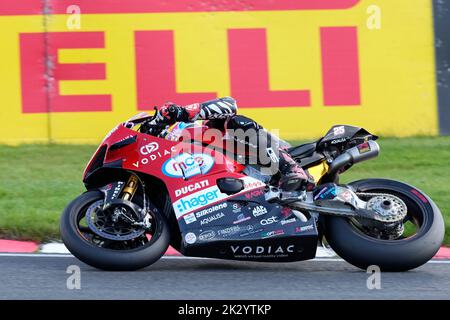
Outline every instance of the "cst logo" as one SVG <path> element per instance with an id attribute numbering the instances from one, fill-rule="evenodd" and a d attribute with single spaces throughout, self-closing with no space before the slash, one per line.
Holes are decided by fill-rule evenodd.
<path id="1" fill-rule="evenodd" d="M 276 216 L 272 216 L 272 217 L 265 219 L 261 220 L 260 223 L 262 225 L 268 225 L 278 222 L 277 218 Z"/>

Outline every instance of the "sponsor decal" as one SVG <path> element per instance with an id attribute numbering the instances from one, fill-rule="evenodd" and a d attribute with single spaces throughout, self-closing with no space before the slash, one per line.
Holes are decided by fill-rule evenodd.
<path id="1" fill-rule="evenodd" d="M 300 227 L 296 227 L 295 232 L 298 232 L 296 233 L 312 230 L 314 230 L 314 225 L 310 224 L 312 225 L 308 225 Z"/>
<path id="2" fill-rule="evenodd" d="M 119 195 L 119 194 L 122 189 L 123 184 L 124 186 L 124 182 L 120 181 L 119 182 L 118 180 L 117 185 L 114 189 L 113 193 L 111 197 L 111 201 L 112 199 L 116 199 Z"/>
<path id="3" fill-rule="evenodd" d="M 321 190 L 320 191 L 314 198 L 314 200 L 321 199 L 325 199 L 334 198 L 336 195 L 336 189 L 334 186 L 330 188 L 328 187 L 326 187 Z M 328 196 L 332 195 L 331 196 L 331 197 Z"/>
<path id="4" fill-rule="evenodd" d="M 250 219 L 252 217 L 245 216 L 244 214 L 240 214 L 237 216 L 237 220 L 233 221 L 233 224 L 238 224 L 246 221 Z"/>
<path id="5" fill-rule="evenodd" d="M 253 216 L 256 217 L 263 215 L 267 213 L 267 209 L 264 206 L 260 205 L 258 206 L 256 206 L 252 211 Z"/>
<path id="6" fill-rule="evenodd" d="M 241 204 L 237 203 L 234 203 L 232 209 L 233 213 L 238 213 L 242 211 L 242 207 Z"/>
<path id="7" fill-rule="evenodd" d="M 221 212 L 214 215 L 210 216 L 209 216 L 201 220 L 201 225 L 209 224 L 209 223 L 220 219 L 224 217 L 225 216 L 224 213 Z"/>
<path id="8" fill-rule="evenodd" d="M 273 230 L 275 231 L 271 231 L 262 233 L 262 238 L 268 238 L 276 236 L 282 235 L 284 234 L 284 230 Z"/>
<path id="9" fill-rule="evenodd" d="M 195 234 L 191 232 L 190 232 L 185 235 L 185 239 L 186 243 L 191 244 L 195 243 L 197 240 L 197 238 Z"/>
<path id="10" fill-rule="evenodd" d="M 334 136 L 339 136 L 337 135 L 345 134 L 345 127 L 343 126 L 338 126 L 333 128 L 333 132 Z"/>
<path id="11" fill-rule="evenodd" d="M 140 153 L 143 155 L 148 155 L 159 149 L 159 144 L 156 142 L 151 142 L 146 145 L 142 146 L 140 149 Z"/>
<path id="12" fill-rule="evenodd" d="M 221 209 L 227 208 L 228 204 L 225 202 L 220 204 L 219 204 L 206 209 L 204 209 L 200 211 L 195 213 L 195 217 L 198 218 L 200 218 L 208 214 L 212 213 Z"/>
<path id="13" fill-rule="evenodd" d="M 256 228 L 252 225 L 248 225 L 246 228 L 246 232 L 239 235 L 242 237 L 250 235 L 256 233 L 260 232 L 264 229 L 262 228 L 254 229 Z"/>
<path id="14" fill-rule="evenodd" d="M 344 142 L 348 139 L 344 137 L 344 138 L 335 139 L 330 142 L 330 144 L 336 144 Z"/>
<path id="15" fill-rule="evenodd" d="M 177 218 L 179 218 L 183 215 L 188 213 L 192 211 L 195 211 L 214 202 L 229 197 L 225 194 L 221 193 L 217 186 L 214 186 L 209 188 L 202 190 L 179 199 L 173 203 L 174 210 L 176 214 Z"/>
<path id="16" fill-rule="evenodd" d="M 218 235 L 226 237 L 227 236 L 229 236 L 235 234 L 241 230 L 242 229 L 238 226 L 231 226 L 224 229 L 217 231 Z"/>
<path id="17" fill-rule="evenodd" d="M 281 225 L 284 225 L 296 222 L 297 220 L 295 217 L 294 218 L 288 219 L 287 220 L 283 220 L 281 221 Z"/>
<path id="18" fill-rule="evenodd" d="M 295 246 L 293 245 L 281 246 L 231 246 L 231 249 L 234 254 L 247 255 L 280 255 L 288 253 L 293 253 L 294 251 Z"/>
<path id="19" fill-rule="evenodd" d="M 258 190 L 253 190 L 245 194 L 245 196 L 247 199 L 251 199 L 262 195 L 265 193 L 260 189 L 256 189 Z"/>
<path id="20" fill-rule="evenodd" d="M 145 146 L 141 147 L 140 151 L 145 157 L 133 163 L 133 167 L 139 168 L 140 165 L 146 165 L 153 161 L 157 159 L 164 158 L 169 156 L 174 152 L 176 152 L 176 146 L 172 146 L 170 149 L 160 150 L 162 151 L 157 151 L 159 147 L 160 146 L 156 147 L 154 145 L 150 146 L 153 143 L 157 145 L 159 144 L 153 142 Z"/>
<path id="21" fill-rule="evenodd" d="M 203 231 L 203 232 L 199 234 L 198 239 L 201 241 L 205 241 L 213 239 L 216 236 L 215 231 L 211 230 L 207 231 Z"/>
<path id="22" fill-rule="evenodd" d="M 357 146 L 357 148 L 360 154 L 363 154 L 368 152 L 371 151 L 371 150 L 370 146 L 368 142 L 361 144 Z"/>
<path id="23" fill-rule="evenodd" d="M 202 181 L 201 181 L 184 186 L 176 190 L 175 191 L 175 196 L 178 197 L 182 195 L 190 193 L 206 187 L 209 186 L 209 182 L 208 180 L 204 180 Z"/>
<path id="24" fill-rule="evenodd" d="M 191 213 L 186 215 L 185 214 L 184 219 L 186 224 L 189 224 L 193 222 L 197 221 L 196 217 L 194 213 Z"/>
<path id="25" fill-rule="evenodd" d="M 263 187 L 265 186 L 265 183 L 264 183 L 260 180 L 249 177 L 246 177 L 243 179 L 244 183 L 244 189 L 253 189 Z"/>
<path id="26" fill-rule="evenodd" d="M 169 177 L 177 178 L 182 177 L 188 178 L 200 174 L 205 174 L 214 166 L 214 161 L 212 157 L 206 154 L 195 153 L 191 155 L 191 154 L 184 153 L 177 156 L 166 161 L 162 166 L 162 170 L 163 174 Z"/>
<path id="27" fill-rule="evenodd" d="M 261 220 L 260 223 L 262 225 L 268 225 L 278 222 L 277 218 L 276 216 L 272 216 L 272 217 L 265 219 Z"/>

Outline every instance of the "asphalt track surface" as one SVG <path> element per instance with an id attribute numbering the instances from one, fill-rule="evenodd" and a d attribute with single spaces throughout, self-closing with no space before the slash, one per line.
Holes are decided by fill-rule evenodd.
<path id="1" fill-rule="evenodd" d="M 179 299 L 198 299 L 202 300 L 225 299 L 239 300 L 244 299 L 442 299 L 450 299 L 450 260 L 435 260 L 417 269 L 402 273 L 381 273 L 381 289 L 367 289 L 368 274 L 338 259 L 320 259 L 309 261 L 290 263 L 268 263 L 240 262 L 210 259 L 193 259 L 181 257 L 165 257 L 150 267 L 134 272 L 103 272 L 82 263 L 70 255 L 16 254 L 0 254 L 0 299 L 162 299 L 166 300 Z M 67 279 L 71 275 L 65 272 L 70 265 L 79 265 L 81 289 L 67 290 Z"/>

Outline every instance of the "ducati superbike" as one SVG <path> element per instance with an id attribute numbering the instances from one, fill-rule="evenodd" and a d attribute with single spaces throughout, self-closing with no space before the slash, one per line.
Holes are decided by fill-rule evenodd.
<path id="1" fill-rule="evenodd" d="M 316 187 L 312 190 L 297 192 L 286 192 L 276 187 L 258 165 L 242 164 L 226 154 L 219 144 L 211 149 L 215 142 L 197 136 L 208 129 L 207 123 L 194 127 L 181 123 L 176 124 L 178 131 L 192 131 L 192 140 L 180 142 L 174 134 L 162 136 L 152 129 L 150 124 L 155 115 L 140 114 L 117 126 L 106 136 L 87 165 L 83 177 L 86 191 L 69 203 L 62 214 L 60 228 L 62 240 L 71 253 L 85 263 L 104 270 L 136 270 L 153 264 L 164 254 L 170 245 L 183 255 L 249 261 L 290 262 L 315 258 L 318 242 L 326 243 L 341 257 L 354 266 L 364 269 L 375 264 L 385 271 L 405 271 L 423 265 L 436 254 L 444 238 L 444 222 L 438 207 L 427 195 L 415 187 L 402 182 L 385 179 L 366 179 L 339 185 L 339 176 L 357 163 L 377 157 L 380 149 L 375 136 L 362 128 L 344 125 L 334 126 L 317 141 L 287 148 L 293 159 L 313 177 Z M 180 152 L 179 147 L 195 144 L 195 152 Z"/>

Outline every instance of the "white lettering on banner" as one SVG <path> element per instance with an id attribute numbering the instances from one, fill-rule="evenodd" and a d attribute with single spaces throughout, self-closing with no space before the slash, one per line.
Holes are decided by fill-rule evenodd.
<path id="1" fill-rule="evenodd" d="M 151 151 L 148 151 L 152 149 L 150 148 L 152 147 L 146 148 L 148 145 L 141 147 L 141 154 L 147 156 L 143 158 L 139 161 L 134 162 L 133 165 L 134 167 L 139 168 L 140 165 L 146 165 L 155 160 L 158 159 L 170 156 L 172 153 L 176 152 L 176 146 L 172 146 L 170 149 L 166 149 L 161 151 L 155 151 L 159 148 L 157 147 Z"/>
<path id="2" fill-rule="evenodd" d="M 225 216 L 224 213 L 220 212 L 212 216 L 209 216 L 201 220 L 201 225 L 209 224 L 209 223 L 220 219 L 224 217 Z"/>
<path id="3" fill-rule="evenodd" d="M 293 223 L 297 221 L 295 217 L 290 219 L 284 220 L 281 221 L 281 225 L 283 225 Z"/>
<path id="4" fill-rule="evenodd" d="M 185 186 L 184 186 L 179 189 L 175 190 L 175 196 L 178 197 L 184 194 L 186 194 L 203 188 L 209 186 L 209 182 L 208 180 L 205 180 L 198 182 Z"/>
<path id="5" fill-rule="evenodd" d="M 335 144 L 345 142 L 347 139 L 345 137 L 343 138 L 336 139 L 331 141 L 330 144 Z"/>
<path id="6" fill-rule="evenodd" d="M 242 229 L 238 226 L 232 226 L 218 231 L 218 234 L 222 236 L 227 236 L 232 235 L 240 231 Z"/>
<path id="7" fill-rule="evenodd" d="M 278 222 L 277 218 L 276 216 L 272 216 L 272 217 L 265 219 L 261 220 L 260 223 L 262 225 L 268 225 Z"/>
<path id="8" fill-rule="evenodd" d="M 293 253 L 294 251 L 294 245 L 288 245 L 285 249 L 281 246 L 276 247 L 268 246 L 267 247 L 261 246 L 251 247 L 253 246 L 243 246 L 245 247 L 237 246 L 231 246 L 231 251 L 235 254 L 239 252 L 246 255 L 253 254 L 276 254 Z"/>
<path id="9" fill-rule="evenodd" d="M 220 204 L 219 204 L 206 209 L 201 210 L 201 211 L 195 213 L 195 217 L 198 218 L 199 218 L 206 215 L 219 210 L 227 207 L 227 202 L 225 202 Z"/>
<path id="10" fill-rule="evenodd" d="M 297 227 L 296 226 L 295 232 L 303 232 L 305 231 L 314 230 L 314 225 L 305 225 L 307 226 Z"/>
<path id="11" fill-rule="evenodd" d="M 215 236 L 215 231 L 211 230 L 210 230 L 202 232 L 199 236 L 198 239 L 202 241 L 206 241 L 214 238 Z"/>
<path id="12" fill-rule="evenodd" d="M 261 206 L 256 206 L 252 211 L 253 216 L 256 217 L 263 215 L 267 213 L 267 209 L 264 206 L 260 205 Z"/>

